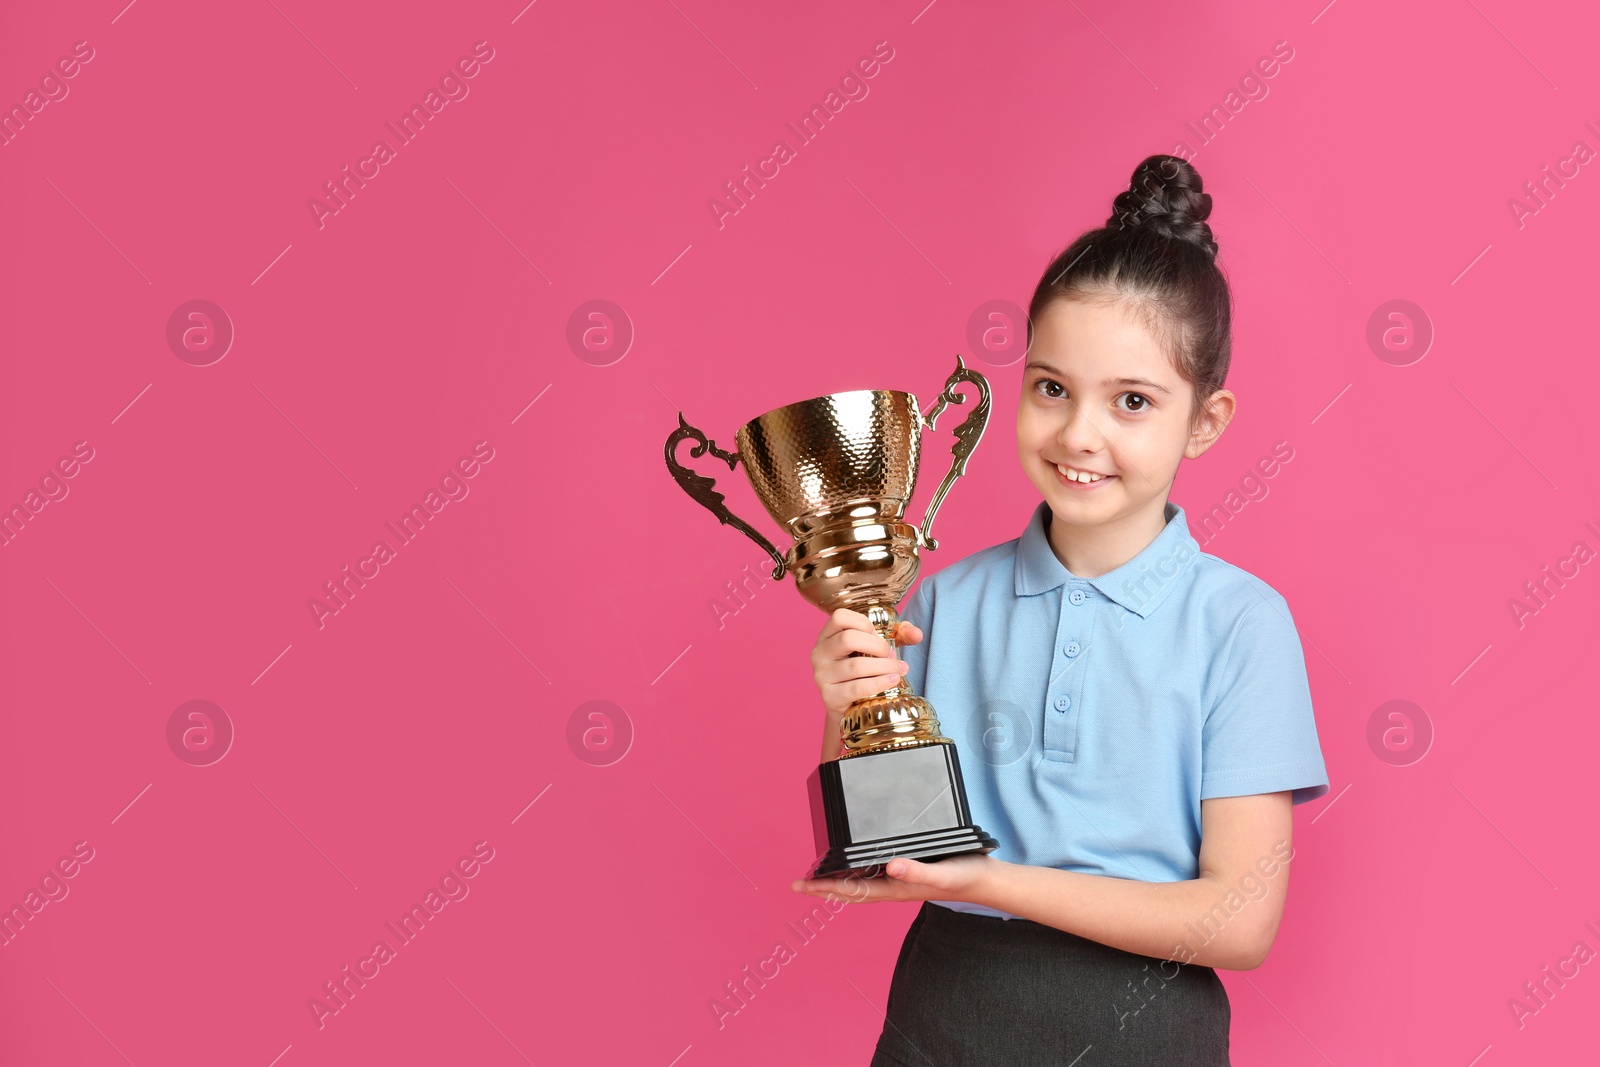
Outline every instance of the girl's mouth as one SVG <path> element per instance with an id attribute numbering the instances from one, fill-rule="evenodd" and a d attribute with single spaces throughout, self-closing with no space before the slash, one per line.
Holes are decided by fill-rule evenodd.
<path id="1" fill-rule="evenodd" d="M 1060 464 L 1050 464 L 1057 479 L 1065 487 L 1078 491 L 1092 491 L 1114 480 L 1118 476 L 1087 471 Z"/>

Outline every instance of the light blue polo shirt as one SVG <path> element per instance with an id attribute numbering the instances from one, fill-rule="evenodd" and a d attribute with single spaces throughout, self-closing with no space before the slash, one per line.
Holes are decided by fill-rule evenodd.
<path id="1" fill-rule="evenodd" d="M 994 856 L 1005 861 L 1152 882 L 1197 878 L 1202 799 L 1292 790 L 1295 805 L 1328 792 L 1301 644 L 1285 599 L 1263 580 L 1199 549 L 1180 506 L 1167 502 L 1163 532 L 1127 563 L 1097 578 L 1078 578 L 1059 561 L 1047 540 L 1048 502 L 1040 501 L 1022 537 L 987 548 L 923 578 L 901 615 L 925 631 L 922 643 L 901 647 L 913 689 L 933 703 L 944 733 L 957 743 L 973 821 L 1000 842 Z M 955 910 L 1015 918 L 978 904 L 939 901 Z"/>

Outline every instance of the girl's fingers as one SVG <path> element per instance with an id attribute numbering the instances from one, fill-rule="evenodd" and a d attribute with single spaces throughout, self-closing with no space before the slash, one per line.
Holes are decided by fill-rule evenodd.
<path id="1" fill-rule="evenodd" d="M 873 655 L 894 655 L 889 643 L 880 637 L 874 629 L 869 627 L 863 630 L 852 628 L 837 632 L 830 640 L 838 647 L 848 651 L 858 651 Z M 915 644 L 920 642 L 924 635 L 922 630 L 911 623 L 902 621 L 895 633 L 896 644 Z"/>
<path id="2" fill-rule="evenodd" d="M 843 631 L 854 630 L 874 634 L 874 630 L 864 614 L 847 608 L 838 608 L 831 613 L 819 636 L 819 642 L 825 640 Z"/>
<path id="3" fill-rule="evenodd" d="M 878 677 L 863 679 L 843 684 L 840 689 L 846 705 L 894 688 L 900 683 L 900 677 Z"/>
<path id="4" fill-rule="evenodd" d="M 888 654 L 888 642 L 881 639 L 865 615 L 852 609 L 840 608 L 831 613 L 818 639 L 818 645 L 831 641 L 842 642 L 842 647 L 850 651 L 861 651 L 870 654 Z M 896 631 L 896 642 L 904 644 L 916 644 L 924 637 L 922 629 L 908 621 L 901 619 Z"/>
<path id="5" fill-rule="evenodd" d="M 838 633 L 824 644 L 825 653 L 832 658 L 840 659 L 848 657 L 852 653 L 860 653 L 867 656 L 878 657 L 892 657 L 894 652 L 889 643 L 877 635 L 876 631 L 869 629 L 865 631 L 850 629 Z"/>
<path id="6" fill-rule="evenodd" d="M 818 643 L 811 652 L 812 665 L 819 677 L 827 673 L 833 664 L 864 660 L 877 660 L 882 670 L 881 659 L 894 657 L 894 650 L 874 633 L 863 633 L 853 630 L 847 630 L 835 634 L 832 638 Z"/>
<path id="7" fill-rule="evenodd" d="M 894 678 L 904 674 L 909 668 L 904 660 L 883 661 L 875 657 L 852 657 L 829 662 L 818 674 L 824 683 L 839 683 L 861 678 Z"/>

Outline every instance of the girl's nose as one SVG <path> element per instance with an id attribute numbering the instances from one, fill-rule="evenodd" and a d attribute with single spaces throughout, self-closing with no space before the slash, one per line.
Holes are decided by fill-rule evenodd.
<path id="1" fill-rule="evenodd" d="M 1065 405 L 1064 420 L 1058 433 L 1058 441 L 1068 451 L 1078 453 L 1091 453 L 1100 451 L 1105 445 L 1105 437 L 1094 420 L 1076 400 Z"/>

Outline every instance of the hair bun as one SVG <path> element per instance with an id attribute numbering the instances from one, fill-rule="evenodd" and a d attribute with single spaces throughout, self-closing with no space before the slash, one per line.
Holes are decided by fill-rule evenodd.
<path id="1" fill-rule="evenodd" d="M 1189 242 L 1203 249 L 1214 259 L 1219 248 L 1206 221 L 1212 209 L 1212 197 L 1204 192 L 1201 178 L 1188 161 L 1172 155 L 1152 155 L 1141 162 L 1134 170 L 1128 190 L 1118 195 L 1113 202 L 1113 211 L 1105 228 L 1125 231 L 1137 228 L 1157 232 L 1166 237 Z"/>

